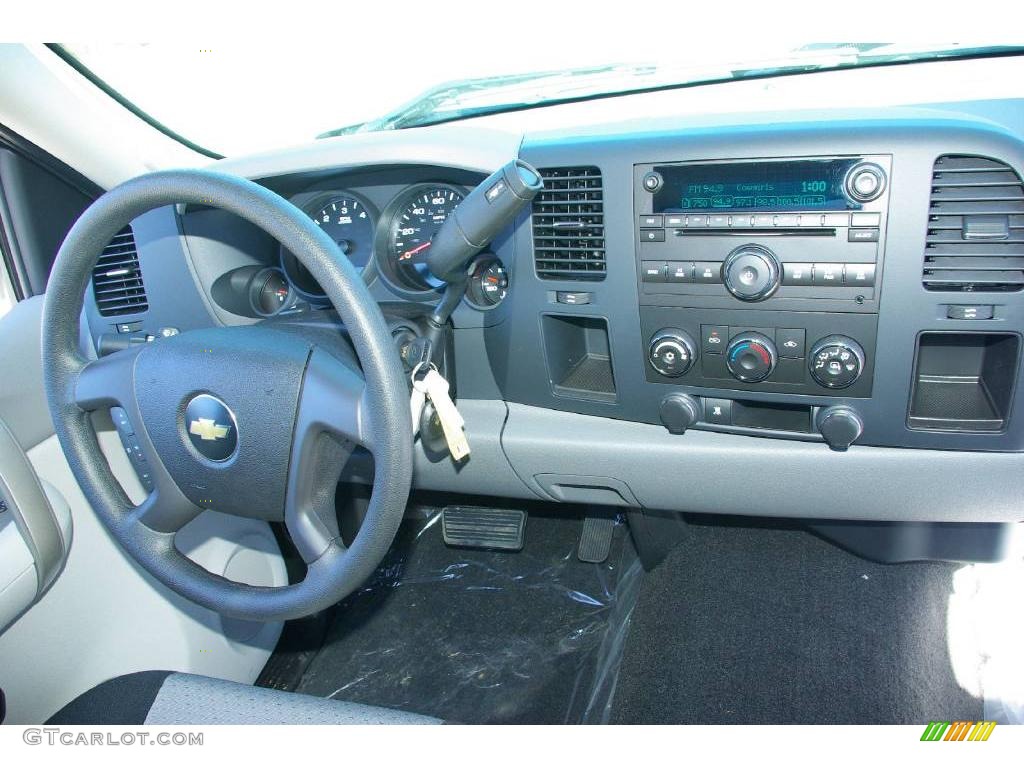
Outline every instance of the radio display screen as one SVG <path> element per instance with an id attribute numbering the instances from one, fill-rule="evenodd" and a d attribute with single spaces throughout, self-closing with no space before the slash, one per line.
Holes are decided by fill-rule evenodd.
<path id="1" fill-rule="evenodd" d="M 839 159 L 721 163 L 655 166 L 654 170 L 662 176 L 664 185 L 654 194 L 653 213 L 667 213 L 746 210 L 758 211 L 841 211 L 861 208 L 845 196 L 844 181 L 846 173 L 858 159 Z"/>

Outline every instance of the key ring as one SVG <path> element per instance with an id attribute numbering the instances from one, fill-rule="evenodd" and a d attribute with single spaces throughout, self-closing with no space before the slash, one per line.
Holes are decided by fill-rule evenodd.
<path id="1" fill-rule="evenodd" d="M 419 361 L 413 368 L 411 374 L 411 379 L 415 382 L 417 375 L 421 368 L 425 366 L 436 371 L 438 370 L 436 365 L 431 361 Z"/>

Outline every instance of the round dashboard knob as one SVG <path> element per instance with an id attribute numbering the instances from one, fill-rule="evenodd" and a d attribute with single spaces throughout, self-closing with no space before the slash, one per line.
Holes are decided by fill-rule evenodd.
<path id="1" fill-rule="evenodd" d="M 670 433 L 677 434 L 682 434 L 701 419 L 701 409 L 698 400 L 690 395 L 679 393 L 673 393 L 666 396 L 662 401 L 659 412 L 662 421 Z"/>
<path id="2" fill-rule="evenodd" d="M 731 374 L 740 381 L 750 383 L 760 382 L 768 377 L 774 370 L 778 356 L 774 342 L 765 335 L 754 332 L 739 334 L 731 340 L 726 353 L 726 364 Z"/>
<path id="3" fill-rule="evenodd" d="M 848 197 L 857 202 L 867 202 L 878 198 L 884 190 L 886 182 L 885 173 L 881 167 L 872 163 L 861 163 L 856 165 L 849 170 L 845 179 L 845 187 Z"/>
<path id="4" fill-rule="evenodd" d="M 754 244 L 748 244 L 740 247 L 732 251 L 723 262 L 721 270 L 721 278 L 726 288 L 737 298 L 743 301 L 759 301 L 767 298 L 775 292 L 780 284 L 781 267 L 778 258 L 767 248 Z"/>
<path id="5" fill-rule="evenodd" d="M 851 408 L 847 406 L 833 406 L 821 410 L 818 414 L 816 424 L 819 431 L 830 448 L 837 451 L 844 451 L 861 436 L 864 427 L 859 415 Z"/>
<path id="6" fill-rule="evenodd" d="M 648 357 L 650 363 L 657 372 L 665 376 L 674 378 L 684 375 L 691 367 L 696 356 L 696 347 L 692 338 L 684 331 L 678 329 L 666 328 L 655 333 L 649 346 Z"/>
<path id="7" fill-rule="evenodd" d="M 857 381 L 863 372 L 865 364 L 865 355 L 862 347 L 853 339 L 843 336 L 836 335 L 823 338 L 813 345 L 809 359 L 810 372 L 815 381 L 826 388 L 839 389 L 849 387 Z"/>

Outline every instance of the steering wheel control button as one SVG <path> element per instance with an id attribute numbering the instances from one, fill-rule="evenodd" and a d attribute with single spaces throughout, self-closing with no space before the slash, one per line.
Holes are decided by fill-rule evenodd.
<path id="1" fill-rule="evenodd" d="M 205 458 L 214 462 L 225 462 L 235 454 L 238 444 L 238 434 L 237 425 L 234 415 L 224 402 L 210 394 L 202 394 L 193 398 L 186 407 L 184 416 L 185 430 L 191 445 Z"/>
<path id="2" fill-rule="evenodd" d="M 776 256 L 766 248 L 756 245 L 745 245 L 732 251 L 723 263 L 721 270 L 721 278 L 728 290 L 737 298 L 743 301 L 758 301 L 768 298 L 779 287 L 780 281 L 781 265 Z"/>
<path id="3" fill-rule="evenodd" d="M 852 200 L 858 202 L 867 202 L 878 198 L 884 190 L 886 182 L 885 172 L 879 166 L 872 163 L 860 163 L 851 168 L 845 177 L 845 189 L 848 197 Z"/>
<path id="4" fill-rule="evenodd" d="M 731 425 L 732 421 L 731 412 L 732 401 L 726 399 L 708 398 L 704 398 L 704 421 L 709 424 L 724 425 Z"/>
<path id="5" fill-rule="evenodd" d="M 648 359 L 651 365 L 656 371 L 664 376 L 675 378 L 684 375 L 691 367 L 696 356 L 695 346 L 691 338 L 683 331 L 675 329 L 662 329 L 655 334 L 649 346 Z"/>
<path id="6" fill-rule="evenodd" d="M 809 361 L 811 376 L 822 386 L 831 389 L 840 389 L 848 387 L 857 381 L 863 372 L 865 361 L 863 349 L 855 340 L 843 336 L 830 336 L 818 341 L 812 349 Z"/>
<path id="7" fill-rule="evenodd" d="M 776 341 L 780 356 L 783 358 L 803 358 L 805 350 L 805 333 L 804 329 L 776 329 Z"/>
<path id="8" fill-rule="evenodd" d="M 726 357 L 726 364 L 733 377 L 742 382 L 753 383 L 762 381 L 770 376 L 776 365 L 778 355 L 774 342 L 765 335 L 754 332 L 740 334 L 732 339 L 729 345 Z"/>

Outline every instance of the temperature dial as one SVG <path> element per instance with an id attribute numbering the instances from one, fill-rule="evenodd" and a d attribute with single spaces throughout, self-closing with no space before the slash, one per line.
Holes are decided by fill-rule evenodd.
<path id="1" fill-rule="evenodd" d="M 726 361 L 728 369 L 735 378 L 743 382 L 751 383 L 763 381 L 771 374 L 775 367 L 778 356 L 774 342 L 765 335 L 754 332 L 739 334 L 731 340 L 726 353 Z"/>
<path id="2" fill-rule="evenodd" d="M 470 275 L 467 287 L 466 298 L 471 305 L 478 309 L 488 309 L 497 305 L 506 297 L 508 289 L 508 275 L 503 263 L 491 254 L 477 259 L 470 271 Z"/>
<path id="3" fill-rule="evenodd" d="M 686 332 L 676 329 L 667 328 L 659 331 L 653 337 L 649 347 L 648 358 L 650 363 L 655 370 L 667 377 L 676 377 L 684 375 L 693 364 L 696 355 L 694 341 Z"/>
<path id="4" fill-rule="evenodd" d="M 864 351 L 860 345 L 851 338 L 836 335 L 823 338 L 813 346 L 809 359 L 810 371 L 814 379 L 823 386 L 832 389 L 846 388 L 856 382 L 863 372 L 865 361 Z"/>

